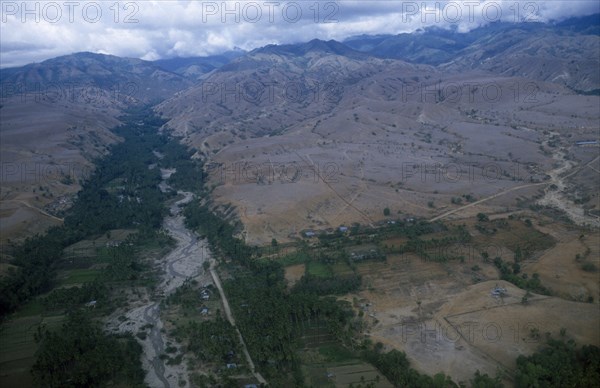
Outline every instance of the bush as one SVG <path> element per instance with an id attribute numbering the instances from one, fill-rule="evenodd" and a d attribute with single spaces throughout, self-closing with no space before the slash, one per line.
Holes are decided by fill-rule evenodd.
<path id="1" fill-rule="evenodd" d="M 585 262 L 581 267 L 581 269 L 587 272 L 596 272 L 597 270 L 597 266 L 590 262 Z"/>

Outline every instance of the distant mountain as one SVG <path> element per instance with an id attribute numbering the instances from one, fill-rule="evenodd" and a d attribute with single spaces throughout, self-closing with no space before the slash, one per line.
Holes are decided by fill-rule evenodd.
<path id="1" fill-rule="evenodd" d="M 246 51 L 239 49 L 238 50 L 228 51 L 222 54 L 203 57 L 173 58 L 157 60 L 152 63 L 163 69 L 183 76 L 188 78 L 199 79 L 206 74 L 229 63 L 234 59 L 244 55 Z"/>
<path id="2" fill-rule="evenodd" d="M 383 35 L 374 37 L 364 36 L 349 38 L 343 42 L 353 48 L 360 51 L 383 58 L 400 59 L 415 63 L 424 63 L 432 65 L 438 65 L 446 62 L 450 60 L 462 49 L 466 47 L 476 39 L 473 36 L 445 30 L 438 28 L 430 28 L 424 31 L 394 35 Z"/>
<path id="3" fill-rule="evenodd" d="M 388 65 L 389 61 L 356 51 L 342 43 L 333 40 L 325 41 L 315 39 L 306 43 L 279 45 L 269 45 L 252 51 L 234 60 L 211 73 L 204 81 L 181 92 L 157 106 L 157 111 L 166 117 L 174 119 L 169 126 L 182 130 L 182 134 L 196 132 L 202 127 L 202 134 L 215 133 L 230 127 L 239 127 L 240 122 L 248 122 L 240 136 L 257 137 L 280 133 L 296 122 L 321 115 L 335 107 L 343 96 L 345 89 L 374 74 L 383 72 L 411 74 L 426 73 L 430 67 L 414 65 L 401 61 Z"/>
<path id="4" fill-rule="evenodd" d="M 408 34 L 367 36 L 363 35 L 346 39 L 344 43 L 355 50 L 382 58 L 400 59 L 413 63 L 427 64 L 457 71 L 468 69 L 480 69 L 504 75 L 516 75 L 528 77 L 538 80 L 561 83 L 577 91 L 591 92 L 599 88 L 600 78 L 597 69 L 598 59 L 600 55 L 600 14 L 569 19 L 559 23 L 494 23 L 473 30 L 467 33 L 433 27 Z"/>
<path id="5" fill-rule="evenodd" d="M 519 76 L 534 80 L 556 83 L 566 86 L 577 92 L 596 93 L 600 88 L 600 35 L 598 35 L 598 26 L 589 25 L 592 18 L 582 18 L 559 24 L 524 23 L 511 27 L 502 24 L 500 33 L 484 33 L 468 46 L 458 52 L 452 60 L 441 66 L 447 70 L 458 71 L 469 69 L 478 69 L 505 76 Z"/>
<path id="6" fill-rule="evenodd" d="M 513 39 L 509 42 L 504 42 L 505 47 L 510 47 L 513 42 L 529 39 L 530 34 L 546 33 L 550 32 L 561 35 L 600 35 L 600 13 L 590 16 L 568 19 L 559 23 L 506 23 L 498 22 L 474 29 L 467 33 L 462 33 L 454 29 L 447 30 L 434 26 L 419 30 L 413 33 L 405 33 L 397 35 L 361 35 L 348 38 L 342 42 L 355 50 L 384 58 L 402 59 L 411 62 L 435 65 L 443 64 L 463 55 L 462 50 L 479 41 L 485 41 L 496 35 L 503 35 L 510 31 L 520 30 L 520 35 L 511 34 Z"/>
<path id="7" fill-rule="evenodd" d="M 333 40 L 325 41 L 317 39 L 314 39 L 306 43 L 278 45 L 268 45 L 264 47 L 253 50 L 250 54 L 270 54 L 292 56 L 304 56 L 311 52 L 317 52 L 344 56 L 357 59 L 363 59 L 370 56 L 358 51 L 345 44 Z"/>
<path id="8" fill-rule="evenodd" d="M 30 90 L 56 88 L 66 89 L 71 88 L 96 88 L 110 93 L 117 91 L 122 95 L 130 98 L 131 102 L 139 101 L 146 103 L 163 99 L 192 84 L 191 81 L 180 75 L 163 69 L 152 62 L 131 58 L 123 58 L 115 56 L 83 52 L 55 58 L 21 67 L 4 69 L 0 70 L 0 80 L 3 84 L 10 83 L 21 86 Z"/>

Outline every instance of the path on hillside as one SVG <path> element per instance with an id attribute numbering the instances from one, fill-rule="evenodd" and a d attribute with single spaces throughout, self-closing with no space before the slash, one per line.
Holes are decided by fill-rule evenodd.
<path id="1" fill-rule="evenodd" d="M 25 201 L 21 200 L 1 200 L 0 202 L 13 202 L 21 204 L 38 212 L 44 215 L 57 221 L 62 222 L 65 220 L 63 219 L 55 216 L 43 210 L 32 205 Z"/>
<path id="2" fill-rule="evenodd" d="M 552 177 L 549 181 L 524 185 L 513 187 L 460 207 L 441 214 L 430 219 L 429 222 L 433 222 L 444 218 L 448 216 L 462 211 L 469 208 L 496 198 L 514 191 L 530 187 L 539 186 L 547 186 L 553 184 L 555 184 L 560 187 L 564 187 L 564 181 L 568 178 L 594 163 L 600 158 L 600 155 L 589 162 L 575 169 L 575 170 L 564 176 L 559 176 L 571 166 L 568 164 L 562 165 L 548 173 Z"/>

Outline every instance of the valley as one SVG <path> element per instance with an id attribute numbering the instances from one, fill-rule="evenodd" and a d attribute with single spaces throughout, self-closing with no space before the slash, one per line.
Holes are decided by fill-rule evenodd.
<path id="1" fill-rule="evenodd" d="M 467 32 L 431 26 L 411 33 L 348 36 L 344 39 L 306 39 L 284 44 L 263 43 L 247 51 L 236 47 L 205 57 L 157 59 L 156 52 L 141 59 L 85 51 L 0 71 L 0 385 L 10 387 L 126 386 L 131 387 L 531 387 L 596 386 L 600 378 L 600 283 L 597 278 L 600 265 L 600 35 L 598 14 L 560 21 L 484 24 Z"/>

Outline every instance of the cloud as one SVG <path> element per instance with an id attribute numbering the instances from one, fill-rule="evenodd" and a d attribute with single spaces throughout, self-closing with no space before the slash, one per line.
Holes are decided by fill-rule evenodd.
<path id="1" fill-rule="evenodd" d="M 105 2 L 101 1 L 4 1 L 0 1 L 0 67 L 14 66 L 80 51 L 100 52 L 123 56 L 151 59 L 180 56 L 198 56 L 215 54 L 238 47 L 249 50 L 267 44 L 293 43 L 317 38 L 342 40 L 350 36 L 362 34 L 394 34 L 413 31 L 427 26 L 436 25 L 446 29 L 455 24 L 461 33 L 498 19 L 505 22 L 562 20 L 569 17 L 587 15 L 600 12 L 600 1 L 517 1 L 513 0 L 455 1 L 362 1 L 354 0 L 332 1 L 195 1 L 190 0 Z"/>

